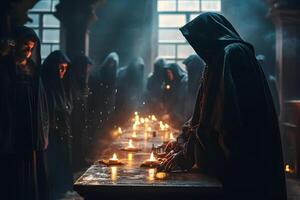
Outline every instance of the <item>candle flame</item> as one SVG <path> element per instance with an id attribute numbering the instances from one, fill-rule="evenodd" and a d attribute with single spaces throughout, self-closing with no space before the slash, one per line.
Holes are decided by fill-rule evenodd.
<path id="1" fill-rule="evenodd" d="M 141 118 L 140 121 L 142 124 L 146 121 L 145 120 L 144 118 Z"/>
<path id="2" fill-rule="evenodd" d="M 121 127 L 118 127 L 118 133 L 121 134 L 122 134 L 122 130 Z"/>
<path id="3" fill-rule="evenodd" d="M 156 159 L 153 152 L 151 152 L 150 157 L 148 160 L 149 161 L 156 161 Z"/>
<path id="4" fill-rule="evenodd" d="M 152 121 L 156 121 L 157 120 L 155 116 L 156 115 L 152 115 L 151 117 Z"/>
<path id="5" fill-rule="evenodd" d="M 130 139 L 128 143 L 128 148 L 135 148 L 133 144 L 132 139 Z"/>
<path id="6" fill-rule="evenodd" d="M 166 85 L 166 90 L 170 90 L 171 88 L 171 86 L 170 85 Z"/>
<path id="7" fill-rule="evenodd" d="M 286 165 L 285 168 L 285 172 L 291 173 L 292 171 L 289 165 Z"/>
<path id="8" fill-rule="evenodd" d="M 137 116 L 138 114 L 137 110 L 135 113 L 134 111 L 134 115 Z"/>
<path id="9" fill-rule="evenodd" d="M 115 161 L 119 160 L 118 159 L 116 153 L 114 153 L 112 157 L 111 159 L 110 157 L 110 160 Z"/>
<path id="10" fill-rule="evenodd" d="M 148 120 L 150 119 L 146 118 L 144 119 L 145 123 L 148 123 L 150 121 Z"/>

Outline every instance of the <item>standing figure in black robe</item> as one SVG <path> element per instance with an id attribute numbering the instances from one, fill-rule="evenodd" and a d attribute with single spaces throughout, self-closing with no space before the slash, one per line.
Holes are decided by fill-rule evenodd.
<path id="1" fill-rule="evenodd" d="M 65 192 L 73 190 L 73 179 L 71 161 L 71 145 L 72 141 L 71 128 L 71 123 L 70 119 L 73 107 L 71 85 L 68 69 L 70 62 L 69 58 L 61 51 L 58 50 L 51 53 L 45 60 L 42 67 L 42 75 L 47 95 L 49 108 L 50 118 L 49 144 L 48 151 L 48 156 L 49 178 L 52 199 L 62 198 Z"/>
<path id="2" fill-rule="evenodd" d="M 0 185 L 1 191 L 1 199 L 14 200 L 45 200 L 49 199 L 46 166 L 44 152 L 48 145 L 49 117 L 47 102 L 45 93 L 40 76 L 40 45 L 39 40 L 33 29 L 26 27 L 17 27 L 13 32 L 11 37 L 14 44 L 8 53 L 0 59 L 0 90 L 1 94 L 0 101 L 0 160 L 1 181 Z"/>
<path id="3" fill-rule="evenodd" d="M 170 157 L 162 166 L 167 171 L 186 164 L 186 159 L 195 156 L 194 161 L 200 169 L 218 177 L 222 181 L 226 199 L 251 199 L 286 200 L 286 188 L 280 136 L 277 117 L 268 84 L 261 68 L 256 59 L 253 46 L 242 40 L 232 25 L 222 15 L 213 13 L 203 13 L 180 29 L 187 40 L 197 53 L 203 58 L 207 65 L 195 107 L 193 117 L 185 126 L 187 142 L 181 146 L 185 147 Z"/>
<path id="4" fill-rule="evenodd" d="M 116 116 L 117 123 L 121 124 L 127 120 L 134 112 L 139 110 L 142 106 L 142 100 L 144 76 L 144 62 L 142 58 L 138 57 L 132 61 L 129 65 L 118 69 L 117 74 L 117 83 L 116 106 L 116 112 L 115 116 Z"/>
<path id="5" fill-rule="evenodd" d="M 114 128 L 110 122 L 112 121 L 112 116 L 114 112 L 115 101 L 116 89 L 116 76 L 117 70 L 119 63 L 119 57 L 117 53 L 113 52 L 108 55 L 100 66 L 96 66 L 92 69 L 89 77 L 89 81 L 88 85 L 90 90 L 89 94 L 88 103 L 88 123 L 87 121 L 88 129 L 88 144 L 93 146 L 97 146 L 100 138 L 104 136 L 104 134 L 108 128 Z M 90 150 L 94 149 L 89 147 Z"/>
<path id="6" fill-rule="evenodd" d="M 70 72 L 71 74 L 73 98 L 73 109 L 71 119 L 72 137 L 73 135 L 72 150 L 72 158 L 73 168 L 74 172 L 75 172 L 83 168 L 85 164 L 84 160 L 85 152 L 83 145 L 85 145 L 83 141 L 87 135 L 87 127 L 86 129 L 87 121 L 87 104 L 89 92 L 88 83 L 89 72 L 93 64 L 89 57 L 84 55 L 80 55 L 75 57 L 72 61 L 72 66 Z"/>
<path id="7" fill-rule="evenodd" d="M 183 61 L 183 64 L 185 64 L 188 75 L 188 90 L 187 107 L 187 111 L 188 115 L 192 115 L 193 110 L 195 102 L 197 95 L 198 89 L 199 89 L 202 76 L 203 73 L 205 68 L 205 64 L 203 60 L 197 55 L 191 55 Z"/>
<path id="8" fill-rule="evenodd" d="M 146 87 L 145 100 L 146 105 L 148 112 L 159 116 L 162 114 L 163 106 L 163 92 L 162 87 L 164 80 L 164 68 L 166 65 L 166 61 L 162 58 L 158 58 L 154 63 L 154 67 L 153 72 L 149 74 Z"/>
<path id="9" fill-rule="evenodd" d="M 179 127 L 181 126 L 183 122 L 187 120 L 187 114 L 186 110 L 187 102 L 187 94 L 188 78 L 186 73 L 179 65 L 175 63 L 170 63 L 172 64 L 168 64 L 165 68 L 164 78 L 163 91 L 163 100 L 164 108 L 166 113 L 169 117 L 170 123 L 175 127 Z M 164 117 L 162 119 L 166 120 Z"/>

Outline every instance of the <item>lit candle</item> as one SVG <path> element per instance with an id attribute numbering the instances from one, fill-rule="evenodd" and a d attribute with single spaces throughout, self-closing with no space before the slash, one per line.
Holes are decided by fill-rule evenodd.
<path id="1" fill-rule="evenodd" d="M 137 138 L 137 135 L 135 131 L 132 133 L 132 138 Z"/>
<path id="2" fill-rule="evenodd" d="M 152 161 L 157 161 L 155 157 L 153 152 L 151 152 L 150 157 L 147 161 L 154 162 Z"/>
<path id="3" fill-rule="evenodd" d="M 130 139 L 128 143 L 128 148 L 135 148 L 133 144 L 132 139 Z"/>
<path id="4" fill-rule="evenodd" d="M 108 159 L 111 161 L 118 161 L 118 159 L 116 153 L 114 153 L 112 157 L 113 158 Z"/>
<path id="5" fill-rule="evenodd" d="M 171 88 L 171 87 L 168 83 L 165 88 L 167 89 L 165 90 L 170 90 Z"/>
<path id="6" fill-rule="evenodd" d="M 156 115 L 152 115 L 151 117 L 152 121 L 156 121 L 157 120 L 155 116 Z"/>
<path id="7" fill-rule="evenodd" d="M 121 127 L 118 127 L 118 133 L 121 134 L 122 134 L 122 130 Z"/>

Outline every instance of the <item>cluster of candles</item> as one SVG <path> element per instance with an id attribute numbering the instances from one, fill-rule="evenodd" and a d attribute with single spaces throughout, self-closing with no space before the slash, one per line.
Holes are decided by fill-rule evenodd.
<path id="1" fill-rule="evenodd" d="M 129 128 L 123 129 L 119 126 L 114 132 L 114 136 L 127 140 L 129 141 L 124 143 L 126 144 L 119 150 L 128 152 L 128 163 L 125 165 L 131 166 L 133 159 L 133 154 L 137 152 L 142 150 L 136 144 L 137 141 L 143 141 L 145 145 L 145 150 L 149 152 L 149 147 L 147 144 L 152 141 L 156 141 L 168 142 L 174 140 L 173 130 L 168 124 L 158 120 L 155 115 L 150 115 L 146 117 L 140 117 L 138 112 L 135 112 L 133 117 L 127 125 Z M 141 167 L 147 167 L 149 171 L 149 180 L 153 180 L 154 176 L 159 179 L 163 179 L 166 175 L 166 174 L 159 172 L 157 173 L 155 168 L 162 162 L 154 156 L 154 152 L 158 152 L 153 148 L 155 144 L 152 144 L 152 151 L 150 154 L 150 156 L 141 163 Z M 112 153 L 112 157 L 107 160 L 102 160 L 101 164 L 102 163 L 107 165 L 111 167 L 112 180 L 116 180 L 117 165 L 122 165 L 126 164 L 121 161 L 124 159 L 119 159 L 116 153 Z"/>

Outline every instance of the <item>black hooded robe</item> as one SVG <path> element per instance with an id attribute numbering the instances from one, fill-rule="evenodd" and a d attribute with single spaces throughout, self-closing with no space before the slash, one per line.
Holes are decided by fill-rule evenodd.
<path id="1" fill-rule="evenodd" d="M 153 73 L 149 74 L 147 81 L 145 96 L 145 101 L 148 112 L 156 115 L 160 115 L 162 114 L 163 102 L 163 90 L 162 88 L 164 80 L 164 67 L 166 66 L 166 62 L 164 59 L 160 58 L 155 61 Z"/>
<path id="2" fill-rule="evenodd" d="M 188 115 L 192 115 L 193 110 L 195 102 L 195 100 L 197 96 L 197 92 L 200 86 L 201 81 L 203 73 L 205 68 L 205 64 L 203 60 L 197 55 L 191 55 L 183 61 L 183 64 L 185 64 L 188 75 L 188 88 L 187 107 L 188 112 L 187 110 Z"/>
<path id="3" fill-rule="evenodd" d="M 170 117 L 171 123 L 174 127 L 180 127 L 181 124 L 187 120 L 188 117 L 186 108 L 187 106 L 187 98 L 188 80 L 186 72 L 182 70 L 178 64 L 174 63 L 169 63 L 165 68 L 164 82 L 163 89 L 163 103 L 165 111 Z M 171 82 L 168 77 L 167 74 L 167 70 L 170 70 L 172 73 L 174 78 Z"/>
<path id="4" fill-rule="evenodd" d="M 118 69 L 117 74 L 117 84 L 116 105 L 115 103 L 116 109 L 115 117 L 117 122 L 121 124 L 129 119 L 129 116 L 133 114 L 134 112 L 139 110 L 142 106 L 143 83 L 144 73 L 144 62 L 142 58 L 138 57 L 132 61 L 129 65 Z"/>
<path id="5" fill-rule="evenodd" d="M 66 55 L 58 50 L 51 53 L 45 60 L 42 67 L 42 75 L 47 95 L 49 107 L 50 119 L 49 144 L 48 150 L 47 152 L 48 158 L 49 178 L 51 194 L 51 198 L 54 199 L 62 198 L 65 193 L 72 190 L 73 186 L 73 180 L 71 158 L 71 146 L 72 142 L 71 127 L 71 122 L 70 120 L 73 107 L 72 94 L 70 83 L 69 71 L 66 72 L 63 79 L 60 79 L 58 65 L 61 63 L 65 63 L 70 64 L 70 61 Z"/>
<path id="6" fill-rule="evenodd" d="M 98 144 L 106 137 L 109 130 L 113 128 L 113 115 L 115 107 L 116 85 L 116 76 L 117 70 L 119 63 L 119 57 L 116 52 L 112 52 L 104 59 L 103 63 L 99 66 L 95 66 L 90 73 L 88 85 L 90 90 L 88 100 L 88 108 L 87 131 L 87 136 L 85 140 L 85 146 L 89 149 L 86 149 L 87 156 L 90 159 L 94 160 L 95 156 L 100 150 L 98 147 L 102 145 Z"/>
<path id="7" fill-rule="evenodd" d="M 206 77 L 203 83 L 202 94 L 198 95 L 193 117 L 191 121 L 191 126 L 198 126 L 195 137 L 202 148 L 203 163 L 197 163 L 203 167 L 207 167 L 211 173 L 218 176 L 222 180 L 225 194 L 228 199 L 271 199 L 282 200 L 286 199 L 286 189 L 280 135 L 277 117 L 268 85 L 262 70 L 257 62 L 253 47 L 242 40 L 231 24 L 221 15 L 213 13 L 203 13 L 180 29 L 194 50 L 205 60 L 208 66 Z"/>
<path id="8" fill-rule="evenodd" d="M 1 199 L 18 200 L 45 200 L 49 199 L 48 184 L 45 158 L 44 151 L 47 147 L 48 143 L 49 119 L 47 103 L 45 93 L 42 82 L 40 78 L 40 45 L 38 37 L 32 29 L 27 27 L 17 27 L 13 32 L 12 37 L 19 46 L 30 40 L 35 42 L 35 46 L 31 58 L 27 60 L 27 66 L 29 70 L 27 72 L 20 70 L 16 64 L 13 51 L 6 56 L 0 58 L 0 90 L 1 94 L 0 103 L 0 157 L 1 161 L 0 170 L 2 173 L 0 186 L 1 192 Z"/>
<path id="9" fill-rule="evenodd" d="M 82 169 L 86 164 L 84 160 L 85 155 L 84 142 L 83 142 L 87 135 L 87 107 L 89 91 L 88 85 L 89 69 L 93 63 L 88 57 L 83 55 L 79 55 L 72 60 L 72 66 L 70 71 L 71 73 L 72 82 L 73 104 L 74 104 L 71 119 L 71 125 L 73 138 L 72 147 L 72 151 L 73 171 L 75 172 Z"/>

